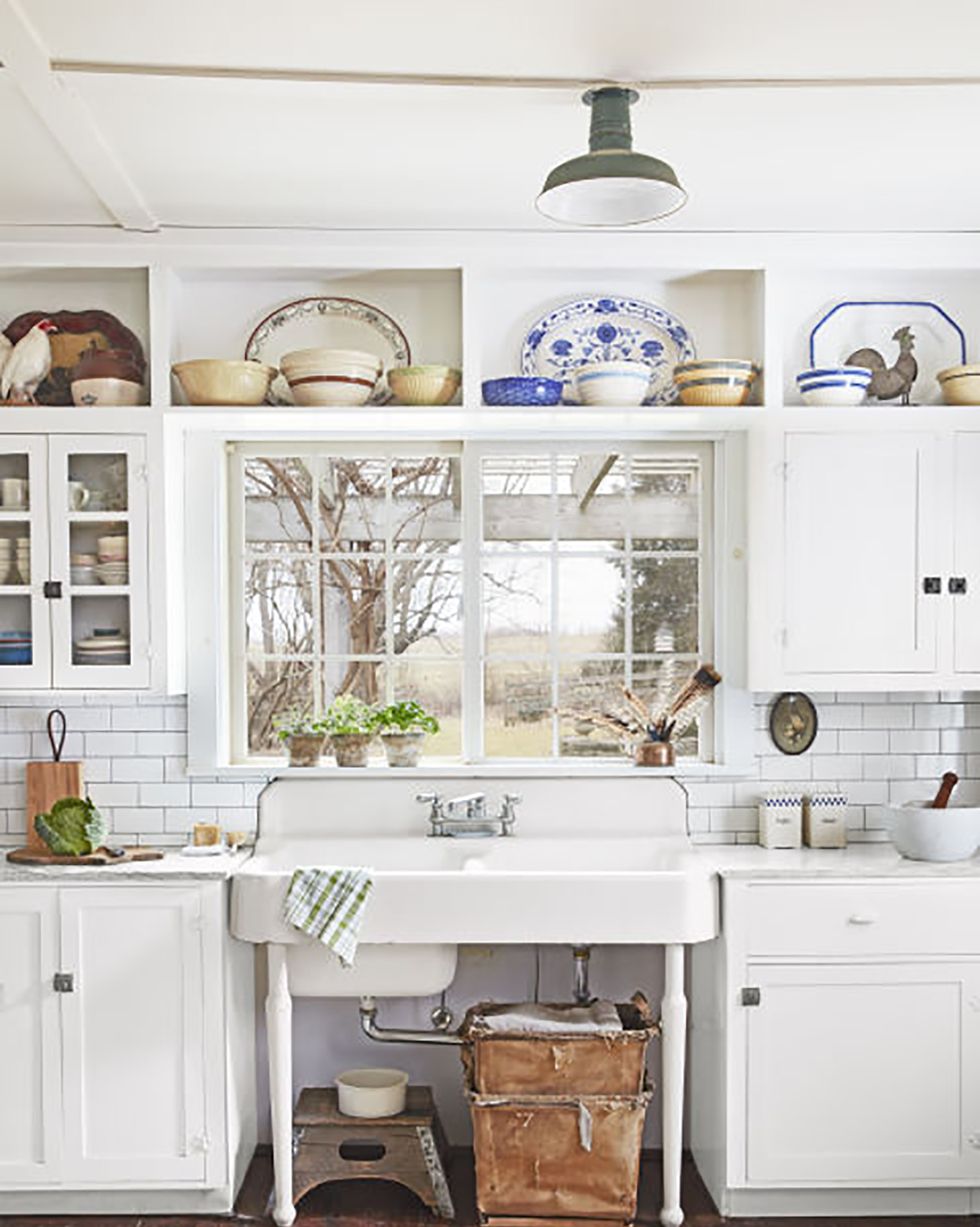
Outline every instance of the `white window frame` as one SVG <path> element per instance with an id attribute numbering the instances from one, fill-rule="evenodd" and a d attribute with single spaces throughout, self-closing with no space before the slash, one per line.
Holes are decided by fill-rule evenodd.
<path id="1" fill-rule="evenodd" d="M 376 452 L 451 454 L 462 451 L 463 597 L 465 609 L 479 608 L 480 571 L 477 556 L 482 536 L 479 467 L 483 456 L 506 452 L 628 450 L 691 453 L 693 444 L 710 445 L 711 490 L 705 492 L 706 535 L 700 599 L 702 626 L 710 626 L 712 642 L 703 642 L 703 657 L 710 651 L 725 680 L 717 693 L 708 740 L 712 761 L 684 760 L 669 772 L 680 776 L 741 775 L 748 771 L 752 756 L 751 696 L 745 691 L 745 437 L 742 433 L 682 439 L 636 435 L 602 442 L 567 434 L 516 441 L 512 439 L 406 439 L 373 446 Z M 241 443 L 258 453 L 296 454 L 305 451 L 371 454 L 371 443 L 360 438 L 321 436 L 300 438 L 229 436 L 203 431 L 187 432 L 185 482 L 189 730 L 187 767 L 192 774 L 276 775 L 283 765 L 271 759 L 235 759 L 231 626 L 233 568 L 231 552 L 237 503 L 233 500 L 230 458 Z M 464 618 L 462 760 L 432 767 L 446 774 L 616 774 L 633 769 L 625 759 L 480 759 L 477 751 L 481 716 L 476 717 L 474 704 L 482 704 L 481 618 Z"/>

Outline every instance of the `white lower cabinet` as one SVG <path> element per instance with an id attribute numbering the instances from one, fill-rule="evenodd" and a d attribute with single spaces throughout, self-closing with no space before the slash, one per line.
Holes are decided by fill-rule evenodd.
<path id="1" fill-rule="evenodd" d="M 0 1096 L 0 1202 L 19 1197 L 17 1208 L 43 1210 L 48 1203 L 25 1190 L 43 1186 L 60 1191 L 59 1211 L 100 1206 L 125 1211 L 126 1201 L 85 1200 L 95 1190 L 153 1191 L 155 1196 L 135 1198 L 132 1209 L 228 1209 L 254 1145 L 254 1090 L 251 1077 L 252 1010 L 239 1008 L 251 998 L 251 949 L 233 942 L 225 931 L 226 893 L 223 883 L 123 884 L 0 888 L 0 1050 L 4 1055 L 4 1094 Z"/>
<path id="2" fill-rule="evenodd" d="M 745 1107 L 747 1181 L 893 1181 L 980 1178 L 980 1043 L 975 1033 L 980 1022 L 980 967 L 969 964 L 901 965 L 864 963 L 821 966 L 747 965 L 747 979 L 759 992 L 759 1005 L 746 1009 Z"/>
<path id="3" fill-rule="evenodd" d="M 980 927 L 964 925 L 948 933 L 932 920 L 945 914 L 980 917 L 980 881 L 931 879 L 898 882 L 724 881 L 723 889 L 724 936 L 693 951 L 691 1072 L 692 1092 L 692 1147 L 699 1167 L 720 1209 L 727 1214 L 967 1212 L 971 1188 L 980 1188 Z"/>

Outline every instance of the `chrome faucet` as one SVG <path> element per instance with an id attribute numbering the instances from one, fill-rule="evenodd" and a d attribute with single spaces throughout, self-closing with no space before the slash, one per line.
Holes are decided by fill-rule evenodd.
<path id="1" fill-rule="evenodd" d="M 488 815 L 486 807 L 486 794 L 481 792 L 466 794 L 446 801 L 437 792 L 427 792 L 416 795 L 416 801 L 429 806 L 429 835 L 437 837 L 485 837 L 510 835 L 516 820 L 516 807 L 521 799 L 519 795 L 507 793 L 503 795 L 500 812 L 496 815 Z"/>

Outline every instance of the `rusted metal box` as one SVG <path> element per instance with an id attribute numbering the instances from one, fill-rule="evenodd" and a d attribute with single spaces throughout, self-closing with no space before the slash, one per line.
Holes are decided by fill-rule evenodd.
<path id="1" fill-rule="evenodd" d="M 635 1216 L 643 1124 L 651 1093 L 629 1096 L 509 1097 L 470 1095 L 476 1164 L 477 1202 L 483 1221 L 506 1218 L 597 1219 L 629 1224 Z"/>
<path id="2" fill-rule="evenodd" d="M 647 1047 L 651 1038 L 659 1033 L 645 998 L 638 993 L 631 1002 L 616 1005 L 624 1030 L 610 1034 L 536 1034 L 490 1031 L 480 1020 L 497 1013 L 511 1012 L 513 1005 L 481 1004 L 470 1009 L 461 1030 L 467 1041 L 461 1052 L 470 1087 L 478 1094 L 501 1095 L 638 1095 L 644 1091 Z M 560 1011 L 576 1008 L 562 1003 L 548 1008 Z"/>

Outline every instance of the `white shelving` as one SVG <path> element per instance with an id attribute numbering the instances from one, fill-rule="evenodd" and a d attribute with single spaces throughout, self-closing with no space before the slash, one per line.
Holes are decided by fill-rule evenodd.
<path id="1" fill-rule="evenodd" d="M 140 435 L 146 441 L 148 512 L 141 518 L 147 534 L 152 688 L 182 688 L 184 617 L 183 466 L 186 434 L 202 431 L 224 439 L 294 438 L 541 439 L 718 438 L 736 432 L 749 436 L 751 464 L 762 464 L 786 430 L 842 432 L 978 429 L 980 409 L 879 405 L 850 409 L 799 406 L 794 374 L 806 364 L 808 330 L 834 302 L 859 297 L 939 301 L 965 328 L 971 359 L 980 336 L 980 236 L 845 235 L 539 234 L 365 233 L 318 235 L 183 233 L 178 239 L 72 233 L 57 243 L 20 231 L 0 235 L 0 326 L 22 311 L 93 308 L 111 311 L 139 336 L 149 363 L 150 406 L 130 409 L 22 408 L 2 410 L 7 435 Z M 169 374 L 172 361 L 203 356 L 240 357 L 254 325 L 274 308 L 299 297 L 323 294 L 361 298 L 389 312 L 408 336 L 414 362 L 450 362 L 464 369 L 461 403 L 443 408 L 374 407 L 355 410 L 184 406 Z M 481 404 L 481 380 L 519 372 L 521 340 L 533 321 L 557 304 L 588 293 L 634 296 L 662 304 L 688 326 L 701 356 L 748 356 L 763 367 L 754 406 L 706 411 L 678 406 L 630 410 L 490 408 Z M 750 491 L 753 532 L 749 555 L 757 569 L 765 564 L 771 541 L 764 520 L 773 508 Z M 110 518 L 135 530 L 136 516 L 83 509 L 66 520 L 72 532 Z M 924 401 L 939 399 L 928 370 L 915 390 Z M 99 591 L 97 599 L 133 596 L 130 587 Z M 890 338 L 868 338 L 889 358 Z M 0 526 L 24 516 L 0 510 Z"/>

